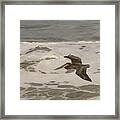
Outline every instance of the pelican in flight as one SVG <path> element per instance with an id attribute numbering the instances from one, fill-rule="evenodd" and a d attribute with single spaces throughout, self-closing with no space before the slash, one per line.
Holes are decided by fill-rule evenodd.
<path id="1" fill-rule="evenodd" d="M 70 73 L 74 71 L 75 70 L 76 70 L 75 74 L 79 76 L 81 78 L 87 81 L 93 82 L 92 81 L 89 76 L 88 77 L 86 70 L 87 72 L 87 68 L 90 68 L 90 65 L 88 64 L 84 64 L 86 65 L 82 64 L 81 58 L 78 57 L 70 54 L 68 56 L 64 56 L 64 58 L 67 58 L 71 60 L 71 63 L 67 63 L 55 69 L 56 70 L 63 68 L 65 68 L 67 70 L 66 73 Z"/>

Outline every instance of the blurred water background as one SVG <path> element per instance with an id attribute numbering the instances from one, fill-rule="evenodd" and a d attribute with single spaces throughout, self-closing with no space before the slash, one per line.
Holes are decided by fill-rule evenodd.
<path id="1" fill-rule="evenodd" d="M 100 21 L 98 20 L 21 20 L 20 23 L 20 38 L 21 42 L 70 42 L 87 41 L 99 41 L 100 39 Z"/>

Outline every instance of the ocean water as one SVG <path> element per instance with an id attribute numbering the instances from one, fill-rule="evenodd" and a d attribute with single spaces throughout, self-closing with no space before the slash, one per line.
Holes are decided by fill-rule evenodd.
<path id="1" fill-rule="evenodd" d="M 100 46 L 99 41 L 94 42 L 90 41 L 84 42 L 78 41 L 80 42 L 21 42 L 20 45 L 21 46 L 20 53 L 20 99 L 23 100 L 92 100 L 99 100 L 100 98 Z M 67 55 L 72 54 L 81 58 L 83 64 L 89 64 L 91 68 L 88 68 L 86 72 L 90 78 L 91 78 L 92 82 L 87 81 L 78 76 L 75 72 L 76 71 L 73 71 L 69 73 L 66 72 L 67 70 L 63 68 L 56 70 L 55 69 L 61 66 L 66 63 L 71 62 L 69 59 L 65 58 L 64 59 L 64 55 Z"/>
<path id="2" fill-rule="evenodd" d="M 21 42 L 70 42 L 87 41 L 100 41 L 100 21 L 98 20 L 21 20 L 20 23 L 20 38 Z"/>

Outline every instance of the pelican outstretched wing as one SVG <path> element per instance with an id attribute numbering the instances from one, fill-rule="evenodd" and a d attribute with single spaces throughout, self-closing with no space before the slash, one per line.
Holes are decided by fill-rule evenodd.
<path id="1" fill-rule="evenodd" d="M 88 67 L 83 66 L 78 70 L 76 70 L 76 74 L 81 78 L 88 81 L 92 82 L 92 81 L 89 76 L 88 76 L 86 72 L 87 68 Z"/>

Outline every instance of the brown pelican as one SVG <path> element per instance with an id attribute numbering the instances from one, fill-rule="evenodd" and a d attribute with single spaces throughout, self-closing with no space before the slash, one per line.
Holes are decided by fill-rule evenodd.
<path id="1" fill-rule="evenodd" d="M 74 71 L 75 70 L 77 71 L 75 73 L 81 78 L 87 81 L 93 82 L 92 81 L 89 77 L 86 72 L 88 70 L 86 69 L 90 67 L 90 65 L 89 64 L 83 65 L 85 64 L 82 64 L 81 58 L 75 56 L 70 54 L 71 55 L 65 56 L 63 57 L 65 58 L 69 58 L 70 59 L 72 63 L 67 63 L 55 69 L 56 70 L 63 68 L 64 68 L 68 71 L 65 73 L 69 73 Z"/>

